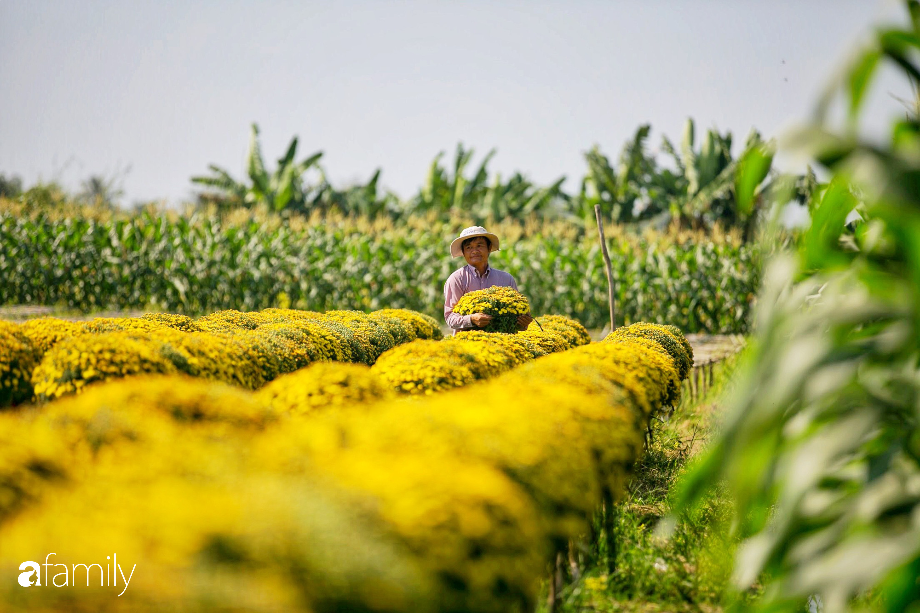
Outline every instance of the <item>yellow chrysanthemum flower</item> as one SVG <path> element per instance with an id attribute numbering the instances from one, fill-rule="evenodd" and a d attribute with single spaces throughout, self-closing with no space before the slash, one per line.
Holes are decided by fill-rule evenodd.
<path id="1" fill-rule="evenodd" d="M 469 292 L 461 297 L 453 308 L 453 312 L 462 315 L 470 315 L 478 313 L 484 313 L 493 317 L 492 321 L 481 330 L 488 332 L 498 332 L 513 333 L 517 331 L 517 317 L 529 313 L 530 307 L 526 297 L 512 288 L 494 286 L 486 289 Z"/>

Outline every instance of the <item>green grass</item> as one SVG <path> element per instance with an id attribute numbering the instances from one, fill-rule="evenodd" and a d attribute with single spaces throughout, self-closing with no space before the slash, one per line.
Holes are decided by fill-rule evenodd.
<path id="1" fill-rule="evenodd" d="M 720 492 L 711 495 L 694 515 L 675 522 L 669 520 L 671 496 L 676 483 L 690 461 L 701 451 L 718 417 L 719 398 L 727 386 L 738 360 L 736 355 L 717 366 L 714 384 L 705 396 L 693 402 L 685 399 L 668 421 L 655 421 L 647 453 L 638 464 L 625 496 L 615 507 L 611 523 L 615 552 L 613 573 L 607 573 L 605 539 L 599 536 L 589 539 L 581 549 L 574 547 L 566 568 L 566 586 L 561 592 L 556 610 L 565 613 L 599 612 L 721 611 L 730 575 L 733 546 L 726 528 L 731 515 L 731 502 Z M 595 518 L 595 534 L 600 534 L 604 519 L 600 512 Z M 549 611 L 544 596 L 539 611 Z M 572 559 L 576 562 L 577 570 L 571 566 Z M 548 594 L 547 581 L 543 593 Z"/>

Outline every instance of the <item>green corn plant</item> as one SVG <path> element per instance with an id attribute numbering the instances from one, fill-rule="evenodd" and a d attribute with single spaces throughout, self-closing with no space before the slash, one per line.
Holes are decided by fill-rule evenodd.
<path id="1" fill-rule="evenodd" d="M 722 134 L 709 130 L 698 151 L 695 147 L 695 124 L 691 118 L 686 122 L 680 154 L 666 135 L 662 139 L 662 151 L 673 159 L 674 169 L 661 166 L 655 156 L 647 152 L 645 145 L 650 133 L 650 126 L 643 124 L 625 145 L 615 166 L 596 146 L 584 155 L 588 164 L 588 173 L 582 182 L 580 193 L 569 201 L 569 213 L 592 224 L 594 205 L 599 204 L 606 217 L 616 223 L 632 223 L 656 220 L 663 224 L 672 219 L 679 227 L 698 229 L 710 228 L 717 223 L 727 228 L 738 227 L 745 241 L 752 239 L 757 220 L 761 216 L 763 199 L 759 196 L 771 186 L 767 180 L 771 166 L 773 144 L 764 142 L 759 133 L 753 130 L 738 161 L 731 155 L 732 133 Z M 747 159 L 747 165 L 756 163 L 760 167 L 767 162 L 751 199 L 739 207 L 735 194 L 740 159 Z"/>
<path id="2" fill-rule="evenodd" d="M 920 271 L 920 121 L 911 116 L 893 123 L 888 144 L 863 141 L 858 132 L 859 115 L 874 77 L 885 64 L 909 79 L 920 77 L 920 2 L 905 1 L 909 20 L 905 27 L 882 27 L 822 97 L 815 125 L 801 131 L 791 145 L 804 148 L 834 177 L 827 185 L 815 186 L 811 224 L 794 252 L 777 257 L 767 269 L 753 350 L 736 387 L 720 437 L 683 485 L 679 506 L 689 513 L 707 489 L 726 486 L 735 503 L 737 533 L 742 541 L 735 562 L 734 586 L 743 591 L 760 582 L 764 591 L 755 608 L 764 611 L 916 611 L 920 605 Z M 827 124 L 827 109 L 841 92 L 849 110 L 845 127 L 834 129 Z M 755 163 L 742 172 L 741 181 L 753 185 L 759 176 Z M 862 219 L 847 224 L 847 217 L 856 209 Z"/>
<path id="3" fill-rule="evenodd" d="M 229 172 L 215 165 L 208 165 L 212 175 L 191 177 L 192 182 L 217 191 L 217 196 L 212 192 L 206 193 L 203 200 L 221 203 L 227 206 L 266 206 L 269 210 L 278 211 L 288 209 L 304 211 L 309 198 L 310 188 L 304 185 L 303 175 L 316 166 L 323 153 L 319 151 L 299 162 L 295 161 L 298 143 L 298 137 L 294 137 L 283 156 L 278 160 L 278 164 L 274 172 L 269 173 L 265 167 L 259 141 L 259 128 L 254 122 L 251 126 L 250 144 L 246 164 L 246 171 L 250 183 L 240 182 L 234 179 Z"/>

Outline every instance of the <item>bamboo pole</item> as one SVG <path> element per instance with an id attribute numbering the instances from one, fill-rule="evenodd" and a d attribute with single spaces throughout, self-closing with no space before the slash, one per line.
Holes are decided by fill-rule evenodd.
<path id="1" fill-rule="evenodd" d="M 612 266 L 606 244 L 602 218 L 601 215 L 600 205 L 596 204 L 594 208 L 599 232 L 599 238 L 606 269 L 606 274 L 608 283 L 608 287 L 611 333 L 616 329 L 615 318 L 615 297 L 613 283 Z"/>

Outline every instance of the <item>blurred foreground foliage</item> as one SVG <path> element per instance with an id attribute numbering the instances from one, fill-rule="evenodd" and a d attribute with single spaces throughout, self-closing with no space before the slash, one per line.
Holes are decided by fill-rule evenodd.
<path id="1" fill-rule="evenodd" d="M 736 505 L 735 525 L 744 542 L 736 558 L 734 584 L 743 592 L 762 579 L 765 593 L 756 606 L 763 611 L 916 611 L 920 605 L 920 291 L 920 123 L 914 113 L 892 123 L 890 140 L 883 145 L 869 144 L 858 135 L 858 118 L 874 75 L 888 63 L 914 83 L 920 75 L 920 2 L 905 2 L 910 20 L 906 26 L 880 28 L 822 100 L 816 124 L 797 135 L 795 145 L 806 148 L 834 176 L 831 182 L 814 193 L 811 225 L 794 255 L 777 258 L 766 270 L 752 355 L 739 381 L 721 438 L 683 485 L 683 509 L 692 510 L 710 488 L 724 482 Z M 841 89 L 849 113 L 843 129 L 831 129 L 823 117 Z M 846 223 L 854 209 L 860 219 Z"/>

